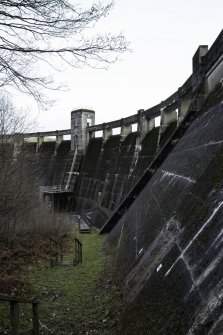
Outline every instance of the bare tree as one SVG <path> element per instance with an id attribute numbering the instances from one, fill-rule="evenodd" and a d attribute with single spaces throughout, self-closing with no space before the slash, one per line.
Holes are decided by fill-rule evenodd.
<path id="1" fill-rule="evenodd" d="M 29 211 L 30 207 L 32 195 L 30 191 L 33 186 L 30 180 L 28 180 L 26 161 L 20 157 L 17 161 L 13 161 L 13 154 L 15 147 L 12 139 L 16 132 L 22 132 L 25 126 L 26 120 L 25 114 L 19 114 L 7 96 L 3 94 L 0 98 L 0 235 L 8 244 L 9 238 L 13 239 L 15 230 L 18 223 L 22 221 Z"/>
<path id="2" fill-rule="evenodd" d="M 36 72 L 34 66 L 38 61 L 45 61 L 52 65 L 56 57 L 75 67 L 85 64 L 95 67 L 100 63 L 105 64 L 115 61 L 118 53 L 126 51 L 127 47 L 127 43 L 122 34 L 116 35 L 96 35 L 89 39 L 84 36 L 84 32 L 93 27 L 96 22 L 107 15 L 113 6 L 113 1 L 104 5 L 99 2 L 86 9 L 80 8 L 80 5 L 73 5 L 70 0 L 1 0 L 0 5 L 0 87 L 5 87 L 11 85 L 17 88 L 21 91 L 31 94 L 39 103 L 43 102 L 40 87 L 49 87 L 51 80 L 49 77 L 39 76 Z"/>
<path id="3" fill-rule="evenodd" d="M 11 248 L 16 240 L 16 243 L 29 239 L 33 243 L 38 239 L 44 241 L 51 237 L 58 239 L 70 232 L 71 225 L 63 219 L 63 225 L 59 216 L 46 204 L 41 201 L 39 194 L 39 186 L 37 181 L 38 169 L 36 165 L 37 161 L 36 155 L 30 157 L 21 145 L 15 158 L 16 145 L 15 136 L 18 136 L 29 127 L 29 121 L 26 113 L 18 112 L 11 102 L 6 94 L 0 96 L 0 243 Z"/>
<path id="4" fill-rule="evenodd" d="M 1 143 L 4 139 L 4 142 L 11 140 L 10 135 L 13 137 L 15 133 L 19 133 L 26 132 L 32 127 L 33 129 L 34 121 L 29 121 L 29 113 L 24 110 L 17 110 L 11 101 L 8 94 L 4 93 L 3 93 L 1 94 L 0 95 L 0 137 Z"/>

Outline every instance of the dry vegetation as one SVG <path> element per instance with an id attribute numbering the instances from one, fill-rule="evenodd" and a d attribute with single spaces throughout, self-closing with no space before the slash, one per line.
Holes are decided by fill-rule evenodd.
<path id="1" fill-rule="evenodd" d="M 64 219 L 54 213 L 51 208 L 43 203 L 40 196 L 36 178 L 35 165 L 27 157 L 17 150 L 16 143 L 11 142 L 13 137 L 18 136 L 16 133 L 26 129 L 27 124 L 25 114 L 22 115 L 17 112 L 9 101 L 5 95 L 0 98 L 0 270 L 1 274 L 0 281 L 0 293 L 15 293 L 16 289 L 22 294 L 24 283 L 20 281 L 20 273 L 27 265 L 44 257 L 45 258 L 49 256 L 49 238 L 53 238 L 61 243 L 65 243 L 71 231 L 71 225 L 69 221 Z"/>

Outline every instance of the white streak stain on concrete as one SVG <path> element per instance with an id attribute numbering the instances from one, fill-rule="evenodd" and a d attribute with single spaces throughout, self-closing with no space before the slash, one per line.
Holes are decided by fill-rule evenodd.
<path id="1" fill-rule="evenodd" d="M 194 236 L 193 238 L 184 249 L 181 253 L 181 254 L 172 265 L 165 274 L 165 277 L 169 274 L 177 262 L 181 259 L 183 259 L 184 255 L 186 252 L 190 247 L 196 239 L 202 232 L 208 224 L 213 218 L 221 207 L 222 207 L 223 203 L 223 201 L 221 202 L 220 202 L 217 208 L 215 208 L 212 214 L 209 218 L 199 230 Z"/>
<path id="2" fill-rule="evenodd" d="M 213 261 L 209 264 L 208 269 L 207 267 L 203 273 L 202 273 L 198 279 L 196 279 L 196 285 L 200 285 L 203 281 L 216 266 L 222 261 L 223 257 L 223 252 L 221 249 L 221 251 Z"/>
<path id="3" fill-rule="evenodd" d="M 192 150 L 201 148 L 206 147 L 218 145 L 223 143 L 223 140 L 219 141 L 211 141 L 202 145 L 198 146 L 196 146 L 189 148 L 186 149 L 181 151 L 181 153 L 184 152 Z"/>
<path id="4" fill-rule="evenodd" d="M 212 243 L 207 252 L 207 254 L 209 250 L 215 245 L 218 240 L 222 235 L 223 233 L 223 228 L 218 235 Z M 220 244 L 218 242 L 218 244 L 216 246 Z"/>
<path id="5" fill-rule="evenodd" d="M 165 219 L 163 212 L 163 210 L 160 204 L 159 203 L 159 202 L 155 193 L 153 191 L 153 198 L 154 198 L 157 205 L 160 211 L 160 212 L 164 218 Z"/>
<path id="6" fill-rule="evenodd" d="M 141 291 L 146 281 L 150 278 L 151 274 L 159 268 L 159 274 L 162 267 L 158 267 L 164 262 L 162 262 L 167 252 L 174 246 L 175 240 L 179 235 L 181 231 L 177 221 L 170 219 L 167 223 L 167 225 L 163 228 L 150 245 L 147 250 L 142 250 L 143 252 L 139 261 L 132 269 L 128 274 L 125 280 L 124 289 L 126 293 L 126 301 L 132 301 L 137 294 Z"/>
<path id="7" fill-rule="evenodd" d="M 179 178 L 191 183 L 195 183 L 196 181 L 193 179 L 192 178 L 181 175 L 175 174 L 174 173 L 163 170 L 160 170 L 164 173 L 160 180 L 160 181 L 164 178 L 168 176 L 171 176 L 175 178 Z"/>
<path id="8" fill-rule="evenodd" d="M 118 243 L 117 250 L 117 252 L 120 246 L 123 232 L 124 224 L 125 224 L 125 220 L 123 220 L 123 222 L 121 230 L 120 237 Z"/>
<path id="9" fill-rule="evenodd" d="M 221 240 L 216 244 L 215 248 L 217 249 L 222 242 L 223 242 L 223 238 L 221 238 Z"/>
<path id="10" fill-rule="evenodd" d="M 222 289 L 223 281 L 221 280 L 214 289 L 213 289 L 199 308 L 198 314 L 197 314 L 194 322 L 192 326 L 188 332 L 187 335 L 193 335 L 197 329 L 197 326 L 204 324 L 209 317 L 212 311 L 214 310 L 222 303 L 223 291 Z M 213 326 L 212 329 L 213 330 L 221 320 L 222 316 L 222 314 L 219 319 L 215 321 Z M 207 334 L 212 334 L 212 333 L 211 329 Z"/>

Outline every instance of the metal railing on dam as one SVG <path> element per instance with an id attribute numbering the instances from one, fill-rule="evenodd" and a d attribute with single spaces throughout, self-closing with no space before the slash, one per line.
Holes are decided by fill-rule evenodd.
<path id="1" fill-rule="evenodd" d="M 165 110 L 168 112 L 168 110 L 174 110 L 178 108 L 179 106 L 180 99 L 182 99 L 188 92 L 192 92 L 192 74 L 179 89 L 166 99 L 160 103 L 146 110 L 142 110 L 142 115 L 147 119 L 149 119 L 161 116 L 162 111 Z M 109 122 L 91 126 L 85 129 L 89 132 L 95 132 L 107 129 L 116 128 L 124 126 L 129 126 L 131 125 L 139 122 L 139 118 L 138 113 L 124 118 Z"/>

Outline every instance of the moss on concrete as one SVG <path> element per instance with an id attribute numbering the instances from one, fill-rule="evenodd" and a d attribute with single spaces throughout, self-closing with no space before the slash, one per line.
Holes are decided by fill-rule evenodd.
<path id="1" fill-rule="evenodd" d="M 165 144 L 168 140 L 169 140 L 177 126 L 177 122 L 173 122 L 169 124 L 167 128 L 161 136 L 159 145 L 161 149 Z"/>
<path id="2" fill-rule="evenodd" d="M 203 106 L 202 111 L 203 112 L 205 112 L 215 106 L 223 100 L 223 83 L 219 83 L 215 88 L 208 96 Z"/>

